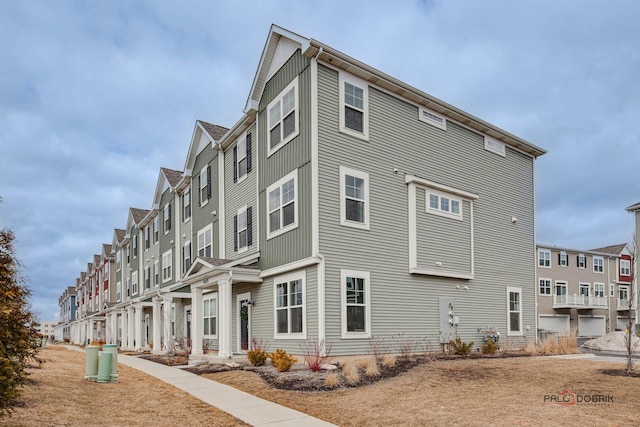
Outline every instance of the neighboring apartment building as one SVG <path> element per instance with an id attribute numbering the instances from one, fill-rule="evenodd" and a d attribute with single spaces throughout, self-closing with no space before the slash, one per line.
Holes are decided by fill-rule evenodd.
<path id="1" fill-rule="evenodd" d="M 224 358 L 247 349 L 252 336 L 295 354 L 306 340 L 331 343 L 333 355 L 367 353 L 372 337 L 389 339 L 402 333 L 446 344 L 455 335 L 478 342 L 485 327 L 496 327 L 507 344 L 522 345 L 536 334 L 535 301 L 534 213 L 533 160 L 546 151 L 318 42 L 273 25 L 270 31 L 242 117 L 229 129 L 197 120 L 182 171 L 161 168 L 151 210 L 131 210 L 124 235 L 115 232 L 112 251 L 115 260 L 116 304 L 103 310 L 108 340 L 128 349 L 148 347 L 161 352 L 182 339 L 190 341 L 194 357 L 211 348 Z"/>
<path id="2" fill-rule="evenodd" d="M 53 340 L 55 339 L 55 329 L 59 322 L 55 321 L 43 321 L 37 324 L 35 328 L 38 333 L 47 338 Z"/>
<path id="3" fill-rule="evenodd" d="M 600 336 L 615 330 L 624 329 L 627 317 L 629 289 L 631 282 L 631 252 L 626 244 L 622 244 L 589 250 L 580 250 L 537 244 L 537 299 L 538 329 L 543 330 L 554 331 L 561 335 L 573 335 L 585 337 Z"/>
<path id="4" fill-rule="evenodd" d="M 75 287 L 69 286 L 62 294 L 59 298 L 59 302 L 58 303 L 60 308 L 59 321 L 55 328 L 55 341 L 71 340 L 71 325 L 76 319 L 77 308 L 76 297 L 76 291 Z"/>

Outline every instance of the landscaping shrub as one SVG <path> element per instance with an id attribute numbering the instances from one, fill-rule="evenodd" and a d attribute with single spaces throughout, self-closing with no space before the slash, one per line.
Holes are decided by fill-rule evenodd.
<path id="1" fill-rule="evenodd" d="M 325 381 L 325 385 L 330 388 L 334 388 L 340 385 L 340 380 L 338 374 L 335 372 L 331 372 L 326 376 Z"/>
<path id="2" fill-rule="evenodd" d="M 323 340 L 318 341 L 313 339 L 302 344 L 301 346 L 301 350 L 304 357 L 304 364 L 313 372 L 317 372 L 321 370 L 323 365 L 325 364 L 330 355 L 332 346 L 325 346 L 325 341 Z"/>
<path id="3" fill-rule="evenodd" d="M 419 347 L 419 340 L 415 337 L 408 335 L 405 333 L 401 333 L 392 337 L 397 344 L 400 355 L 404 357 L 410 358 L 414 357 Z"/>
<path id="4" fill-rule="evenodd" d="M 278 372 L 285 372 L 290 370 L 293 363 L 297 362 L 297 359 L 291 355 L 287 354 L 285 350 L 281 349 L 277 349 L 276 352 L 270 354 L 271 360 L 271 364 L 276 368 Z"/>
<path id="5" fill-rule="evenodd" d="M 380 372 L 376 358 L 372 356 L 372 357 L 367 358 L 360 361 L 360 365 L 364 370 L 366 375 L 372 377 L 376 377 L 380 375 Z"/>
<path id="6" fill-rule="evenodd" d="M 452 340 L 450 343 L 456 355 L 460 355 L 465 356 L 469 354 L 472 350 L 474 343 L 475 342 L 471 341 L 467 343 L 463 342 L 460 337 L 456 337 L 455 341 Z"/>
<path id="7" fill-rule="evenodd" d="M 391 367 L 395 366 L 397 359 L 395 355 L 385 355 L 382 361 L 382 365 L 386 367 Z"/>
<path id="8" fill-rule="evenodd" d="M 484 355 L 493 354 L 495 354 L 499 347 L 497 343 L 492 340 L 494 339 L 488 338 L 486 342 L 481 346 L 481 350 Z"/>
<path id="9" fill-rule="evenodd" d="M 385 356 L 389 354 L 391 349 L 390 343 L 386 342 L 384 338 L 377 337 L 373 336 L 369 342 L 369 350 L 374 356 L 378 362 L 382 362 Z"/>
<path id="10" fill-rule="evenodd" d="M 254 366 L 263 366 L 268 358 L 267 346 L 262 339 L 251 338 L 250 350 L 248 350 L 247 355 L 249 362 Z"/>
<path id="11" fill-rule="evenodd" d="M 359 368 L 358 364 L 352 361 L 349 361 L 342 365 L 342 373 L 349 383 L 350 384 L 357 384 L 360 380 L 360 375 Z"/>

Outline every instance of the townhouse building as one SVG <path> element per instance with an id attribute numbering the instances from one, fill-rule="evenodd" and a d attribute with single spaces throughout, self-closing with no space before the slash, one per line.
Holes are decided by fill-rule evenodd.
<path id="1" fill-rule="evenodd" d="M 368 353 L 371 340 L 404 334 L 444 344 L 457 335 L 478 342 L 487 327 L 499 330 L 503 342 L 519 346 L 536 337 L 536 275 L 534 249 L 534 162 L 545 150 L 402 82 L 317 41 L 274 25 L 270 30 L 242 116 L 230 129 L 196 120 L 183 171 L 161 168 L 151 210 L 130 209 L 125 231 L 116 230 L 112 244 L 117 292 L 114 305 L 103 308 L 108 342 L 116 342 L 126 349 L 148 348 L 162 353 L 180 342 L 187 342 L 194 358 L 212 350 L 222 359 L 247 350 L 253 337 L 296 354 L 305 340 L 330 343 L 335 355 Z"/>
<path id="2" fill-rule="evenodd" d="M 588 250 L 580 250 L 537 244 L 537 282 L 538 286 L 537 301 L 538 325 L 539 330 L 554 331 L 561 335 L 571 335 L 585 337 L 600 336 L 616 330 L 624 330 L 627 317 L 629 292 L 632 278 L 631 253 L 627 244 L 622 244 Z"/>
<path id="3" fill-rule="evenodd" d="M 59 298 L 58 304 L 60 308 L 59 321 L 55 327 L 55 340 L 58 341 L 71 340 L 71 324 L 75 322 L 77 309 L 76 296 L 76 287 L 68 286 Z"/>

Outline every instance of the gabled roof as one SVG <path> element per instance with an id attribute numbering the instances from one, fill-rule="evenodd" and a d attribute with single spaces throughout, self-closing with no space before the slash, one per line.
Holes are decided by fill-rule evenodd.
<path id="1" fill-rule="evenodd" d="M 181 179 L 182 177 L 182 172 L 180 171 L 175 170 L 167 168 L 161 167 L 161 171 L 164 175 L 172 188 L 176 188 L 175 187 Z"/>
<path id="2" fill-rule="evenodd" d="M 316 40 L 306 38 L 278 26 L 272 24 L 249 95 L 244 112 L 257 111 L 259 103 L 266 84 L 271 75 L 289 58 L 296 48 L 301 49 L 302 54 L 308 58 L 315 58 L 331 65 L 336 68 L 344 70 L 390 93 L 436 112 L 463 125 L 535 157 L 545 154 L 546 150 L 536 146 L 512 134 L 409 85 Z"/>
<path id="3" fill-rule="evenodd" d="M 131 215 L 135 225 L 138 225 L 147 214 L 150 211 L 145 209 L 133 208 L 134 207 L 130 208 Z"/>
<path id="4" fill-rule="evenodd" d="M 98 268 L 101 262 L 101 255 L 94 254 L 93 261 L 94 259 L 93 263 L 95 268 Z"/>
<path id="5" fill-rule="evenodd" d="M 600 248 L 593 249 L 590 251 L 596 252 L 613 255 L 617 255 L 618 256 L 624 251 L 627 246 L 627 244 L 623 243 L 624 244 L 620 244 L 608 246 Z"/>
<path id="6" fill-rule="evenodd" d="M 214 125 L 200 120 L 196 120 L 186 160 L 185 159 L 184 174 L 184 178 L 192 176 L 195 160 L 200 151 L 202 151 L 204 145 L 214 144 L 222 138 L 227 133 L 229 129 L 218 125 Z"/>
<path id="7" fill-rule="evenodd" d="M 115 229 L 114 231 L 114 235 L 116 242 L 117 243 L 121 243 L 124 239 L 126 235 L 126 231 L 123 229 Z"/>
<path id="8" fill-rule="evenodd" d="M 110 255 L 112 251 L 112 244 L 103 244 L 102 247 L 102 259 L 110 257 Z"/>
<path id="9" fill-rule="evenodd" d="M 168 189 L 175 191 L 178 185 L 181 181 L 183 176 L 183 172 L 161 167 L 159 173 L 153 200 L 152 212 L 159 210 L 161 198 L 164 192 Z"/>
<path id="10" fill-rule="evenodd" d="M 631 212 L 635 211 L 640 210 L 640 202 L 638 202 L 626 208 L 627 211 Z"/>
<path id="11" fill-rule="evenodd" d="M 87 262 L 87 274 L 91 274 L 91 273 L 93 270 L 93 263 L 89 262 L 88 264 Z"/>
<path id="12" fill-rule="evenodd" d="M 86 272 L 81 272 L 80 275 L 80 281 L 83 282 L 85 281 L 87 274 L 86 276 Z"/>

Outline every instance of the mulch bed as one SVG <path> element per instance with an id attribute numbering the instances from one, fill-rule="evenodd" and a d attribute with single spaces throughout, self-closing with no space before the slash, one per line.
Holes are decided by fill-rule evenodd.
<path id="1" fill-rule="evenodd" d="M 141 355 L 140 358 L 169 366 L 181 366 L 188 365 L 188 356 L 177 356 L 155 355 Z"/>
<path id="2" fill-rule="evenodd" d="M 640 371 L 635 371 L 629 372 L 625 369 L 606 369 L 602 370 L 599 370 L 598 372 L 605 375 L 616 376 L 620 376 L 636 378 L 640 378 Z"/>

